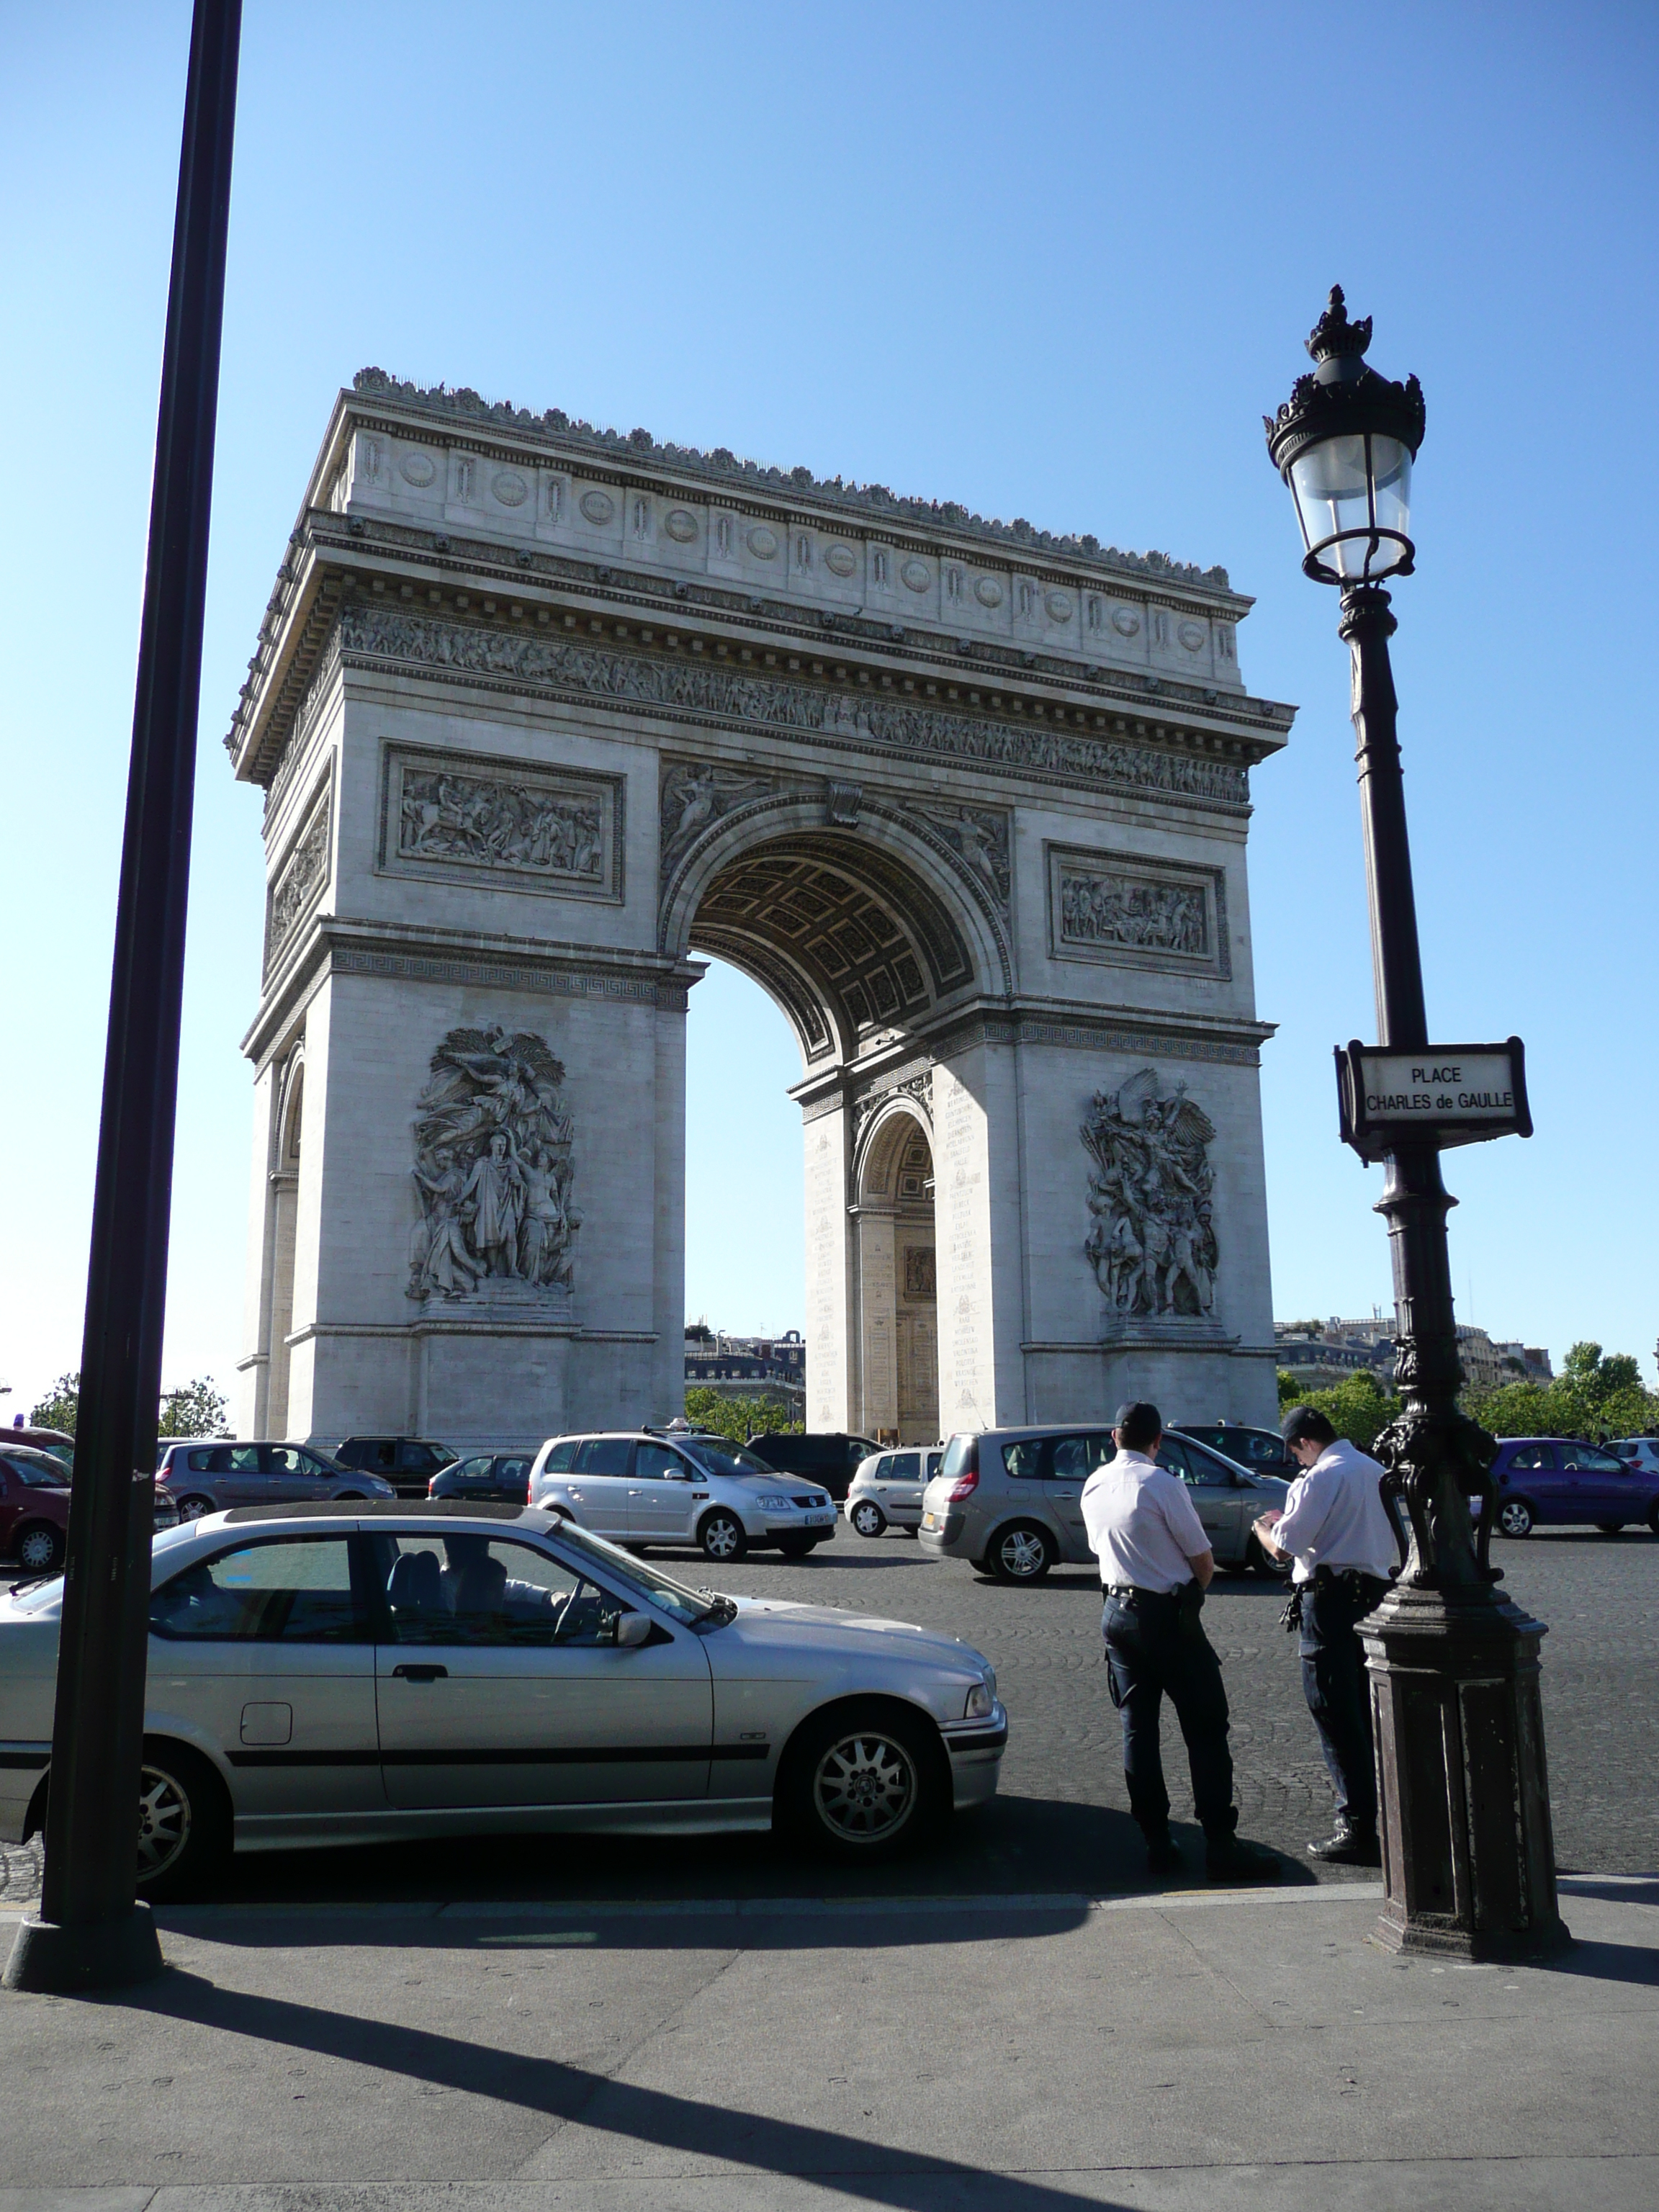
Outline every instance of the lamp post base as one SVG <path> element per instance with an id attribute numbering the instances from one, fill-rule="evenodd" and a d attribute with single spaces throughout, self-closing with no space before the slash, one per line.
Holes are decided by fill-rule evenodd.
<path id="1" fill-rule="evenodd" d="M 1359 1626 L 1368 1656 L 1381 1802 L 1385 1901 L 1375 1938 L 1389 1951 L 1480 1962 L 1536 1958 L 1563 1948 L 1571 1939 L 1559 1914 L 1539 1686 L 1538 1644 L 1545 1630 L 1509 1601 L 1481 1589 L 1449 1592 L 1400 1584 Z"/>
<path id="2" fill-rule="evenodd" d="M 150 1906 L 141 1899 L 120 1919 L 66 1926 L 30 1917 L 20 1926 L 3 1977 L 7 1990 L 39 1993 L 74 1994 L 125 1986 L 154 1978 L 166 1969 Z"/>

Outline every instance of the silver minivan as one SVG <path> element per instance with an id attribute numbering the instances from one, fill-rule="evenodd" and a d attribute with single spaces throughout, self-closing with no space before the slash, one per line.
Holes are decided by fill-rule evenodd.
<path id="1" fill-rule="evenodd" d="M 779 1473 L 753 1452 L 723 1437 L 689 1431 L 662 1433 L 642 1431 L 563 1436 L 544 1443 L 530 1472 L 529 1504 L 564 1516 L 596 1534 L 642 1552 L 648 1545 L 696 1546 L 713 1562 L 734 1562 L 752 1547 L 775 1547 L 787 1559 L 800 1559 L 836 1534 L 836 1509 L 826 1489 Z"/>
<path id="2" fill-rule="evenodd" d="M 1089 1475 L 1115 1456 L 1109 1429 L 1081 1424 L 1004 1429 L 952 1436 L 945 1448 L 941 1468 L 924 1492 L 920 1534 L 923 1547 L 939 1556 L 966 1559 L 980 1571 L 1002 1582 L 1027 1583 L 1041 1578 L 1057 1563 L 1094 1565 L 1082 1514 L 1081 1493 Z M 1159 1463 L 1187 1484 L 1219 1567 L 1278 1574 L 1284 1571 L 1264 1554 L 1253 1532 L 1253 1522 L 1266 1509 L 1284 1504 L 1289 1485 L 1276 1478 L 1256 1474 L 1190 1438 L 1165 1432 L 1158 1454 Z"/>
<path id="3" fill-rule="evenodd" d="M 848 1492 L 844 1508 L 848 1522 L 861 1537 L 876 1538 L 891 1526 L 915 1535 L 921 1518 L 923 1492 L 927 1481 L 940 1471 L 942 1449 L 912 1448 L 874 1452 L 860 1462 Z"/>

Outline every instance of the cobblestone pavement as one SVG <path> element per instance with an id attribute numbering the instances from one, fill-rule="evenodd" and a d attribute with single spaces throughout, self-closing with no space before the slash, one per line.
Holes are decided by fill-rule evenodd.
<path id="1" fill-rule="evenodd" d="M 762 1838 L 663 1843 L 525 1838 L 241 1858 L 227 1878 L 227 1893 L 254 1898 L 475 1894 L 629 1896 L 672 1887 L 687 1894 L 836 1893 L 876 1887 L 899 1892 L 1124 1889 L 1142 1881 L 1139 1842 L 1127 1818 L 1118 1731 L 1100 1661 L 1098 1584 L 1088 1570 L 1063 1570 L 1027 1590 L 986 1584 L 960 1564 L 932 1560 L 897 1534 L 868 1542 L 843 1529 L 809 1561 L 791 1567 L 763 1554 L 714 1574 L 693 1555 L 661 1554 L 665 1565 L 738 1593 L 787 1595 L 957 1633 L 992 1658 L 1012 1723 L 998 1804 L 956 1826 L 932 1852 L 875 1877 L 793 1861 Z M 1543 1649 L 1544 1698 L 1558 1855 L 1562 1868 L 1630 1873 L 1659 1869 L 1659 1544 L 1649 1534 L 1557 1531 L 1496 1547 L 1510 1594 L 1550 1626 Z M 1305 1843 L 1328 1830 L 1331 1797 L 1301 1693 L 1294 1644 L 1278 1626 L 1283 1589 L 1252 1577 L 1219 1577 L 1203 1616 L 1226 1669 L 1243 1832 L 1285 1853 L 1288 1872 L 1311 1879 Z M 0 1847 L 0 1908 L 38 1893 L 39 1847 Z M 1171 1715 L 1166 1718 L 1166 1761 L 1178 1823 L 1188 1808 L 1184 1758 Z"/>

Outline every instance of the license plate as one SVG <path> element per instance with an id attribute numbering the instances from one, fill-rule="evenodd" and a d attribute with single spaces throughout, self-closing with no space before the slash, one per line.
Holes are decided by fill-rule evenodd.
<path id="1" fill-rule="evenodd" d="M 833 1511 L 826 1512 L 811 1512 L 807 1516 L 808 1526 L 829 1526 L 834 1524 L 836 1516 Z"/>
<path id="2" fill-rule="evenodd" d="M 932 1529 L 937 1527 L 938 1522 L 936 1514 L 932 1511 L 924 1512 L 921 1523 L 922 1527 Z"/>

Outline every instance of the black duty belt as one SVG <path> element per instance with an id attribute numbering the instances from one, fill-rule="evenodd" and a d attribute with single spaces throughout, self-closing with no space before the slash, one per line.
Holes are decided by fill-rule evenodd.
<path id="1" fill-rule="evenodd" d="M 1103 1585 L 1104 1595 L 1133 1609 L 1135 1604 L 1143 1602 L 1170 1603 L 1178 1602 L 1182 1595 L 1182 1590 L 1155 1591 L 1136 1586 L 1115 1585 Z"/>

